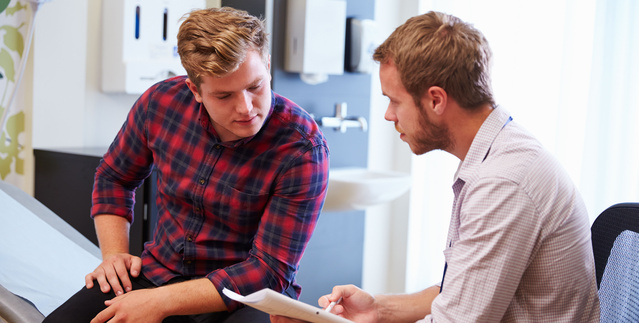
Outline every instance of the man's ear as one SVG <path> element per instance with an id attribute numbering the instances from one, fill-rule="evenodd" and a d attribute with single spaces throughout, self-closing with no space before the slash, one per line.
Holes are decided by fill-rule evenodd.
<path id="1" fill-rule="evenodd" d="M 188 78 L 185 81 L 186 84 L 193 94 L 197 102 L 202 103 L 202 97 L 199 93 L 197 86 Z"/>
<path id="2" fill-rule="evenodd" d="M 271 64 L 271 56 L 272 55 L 268 54 L 266 64 L 267 69 L 270 74 Z"/>
<path id="3" fill-rule="evenodd" d="M 267 57 L 266 62 L 265 61 L 266 65 L 267 72 L 269 76 L 269 83 L 272 79 L 271 72 L 271 57 L 270 53 Z"/>
<path id="4" fill-rule="evenodd" d="M 446 91 L 442 88 L 437 86 L 433 86 L 428 88 L 424 95 L 422 99 L 422 104 L 426 107 L 430 108 L 436 115 L 441 116 L 445 112 L 448 102 L 448 97 Z"/>

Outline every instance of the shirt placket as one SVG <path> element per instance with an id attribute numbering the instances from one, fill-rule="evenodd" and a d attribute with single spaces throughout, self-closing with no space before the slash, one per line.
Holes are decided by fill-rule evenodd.
<path id="1" fill-rule="evenodd" d="M 464 185 L 464 181 L 460 178 L 458 178 L 451 188 L 453 188 L 454 196 L 453 211 L 452 209 L 451 221 L 449 226 L 448 241 L 448 247 L 452 247 L 455 241 L 459 240 L 460 215 L 460 208 L 461 204 L 459 198 L 461 191 Z"/>
<path id="2" fill-rule="evenodd" d="M 214 144 L 200 165 L 194 179 L 196 183 L 194 186 L 192 210 L 190 212 L 191 215 L 184 227 L 184 246 L 183 263 L 185 275 L 194 275 L 196 271 L 195 260 L 198 259 L 196 239 L 202 228 L 205 220 L 204 209 L 204 198 L 206 190 L 209 189 L 211 175 L 220 156 L 224 149 L 220 144 Z"/>

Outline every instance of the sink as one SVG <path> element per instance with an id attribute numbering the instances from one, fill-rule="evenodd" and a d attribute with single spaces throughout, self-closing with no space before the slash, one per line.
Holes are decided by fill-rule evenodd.
<path id="1" fill-rule="evenodd" d="M 363 210 L 369 207 L 389 202 L 397 198 L 406 192 L 410 187 L 410 175 L 405 173 L 389 171 L 381 171 L 371 170 L 364 168 L 330 168 L 328 189 L 323 211 L 327 212 L 357 210 Z"/>

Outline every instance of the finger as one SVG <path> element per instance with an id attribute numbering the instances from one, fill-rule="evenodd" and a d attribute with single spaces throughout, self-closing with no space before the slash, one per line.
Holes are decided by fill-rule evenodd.
<path id="1" fill-rule="evenodd" d="M 352 296 L 361 290 L 356 286 L 354 285 L 339 285 L 341 286 L 336 286 L 334 287 L 332 292 L 329 297 L 330 302 L 331 301 L 336 301 L 341 298 L 345 299 Z"/>
<path id="2" fill-rule="evenodd" d="M 104 293 L 108 293 L 111 289 L 111 287 L 107 280 L 106 276 L 102 267 L 99 267 L 94 273 L 94 277 L 100 287 L 100 290 Z"/>
<path id="3" fill-rule="evenodd" d="M 331 294 L 327 296 L 328 301 L 331 302 L 336 302 L 340 299 L 346 298 L 352 294 L 352 292 L 349 293 L 348 288 L 349 290 L 349 285 L 343 285 L 339 286 L 335 286 L 333 289 Z"/>
<path id="4" fill-rule="evenodd" d="M 326 308 L 330 303 L 331 302 L 329 298 L 330 294 L 329 295 L 325 295 L 321 297 L 320 298 L 318 301 L 319 306 L 322 308 Z"/>
<path id="5" fill-rule="evenodd" d="M 305 321 L 290 318 L 276 315 L 270 315 L 270 322 L 273 323 L 305 323 Z"/>
<path id="6" fill-rule="evenodd" d="M 116 263 L 114 266 L 115 271 L 119 279 L 119 281 L 122 285 L 123 289 L 127 292 L 132 290 L 132 284 L 129 277 L 129 274 L 126 267 L 123 263 Z M 117 293 L 120 290 L 116 290 L 116 295 L 121 295 Z"/>
<path id="7" fill-rule="evenodd" d="M 89 289 L 93 288 L 94 284 L 94 277 L 93 273 L 92 273 L 85 275 L 85 285 L 87 289 Z"/>
<path id="8" fill-rule="evenodd" d="M 332 308 L 331 312 L 332 314 L 339 315 L 344 313 L 345 311 L 345 307 L 344 309 L 343 305 L 336 305 Z"/>
<path id="9" fill-rule="evenodd" d="M 121 285 L 120 284 L 120 278 L 119 278 L 115 268 L 113 267 L 107 267 L 105 272 L 106 279 L 107 283 L 111 288 L 116 295 L 120 295 L 123 294 L 123 289 Z M 102 283 L 101 286 L 103 286 Z"/>
<path id="10" fill-rule="evenodd" d="M 133 277 L 138 277 L 141 271 L 142 266 L 142 262 L 140 257 L 132 257 L 130 269 L 132 278 Z"/>
<path id="11" fill-rule="evenodd" d="M 111 307 L 107 307 L 107 308 L 96 315 L 90 322 L 91 323 L 101 323 L 105 322 L 114 316 L 115 315 L 111 312 L 113 311 Z"/>
<path id="12" fill-rule="evenodd" d="M 115 303 L 117 298 L 122 296 L 116 296 L 116 297 L 105 301 L 104 303 L 107 307 L 110 306 Z"/>

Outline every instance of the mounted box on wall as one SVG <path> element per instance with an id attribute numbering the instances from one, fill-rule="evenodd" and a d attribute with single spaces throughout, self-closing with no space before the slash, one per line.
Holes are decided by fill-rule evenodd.
<path id="1" fill-rule="evenodd" d="M 194 9 L 205 8 L 205 0 L 104 0 L 103 4 L 102 21 L 102 91 L 107 92 L 118 92 L 132 94 L 139 94 L 155 83 L 162 80 L 175 75 L 185 74 L 177 52 L 177 34 L 182 16 Z"/>
<path id="2" fill-rule="evenodd" d="M 344 71 L 344 58 L 346 27 L 346 0 L 288 0 L 286 26 L 285 71 L 300 73 L 303 80 L 312 82 L 304 78 L 306 77 L 316 80 L 325 80 L 328 74 L 341 75 Z"/>
<path id="3" fill-rule="evenodd" d="M 374 52 L 377 46 L 379 45 L 376 38 L 377 34 L 377 29 L 375 21 L 368 19 L 363 19 L 349 18 L 347 24 L 347 36 L 346 63 L 346 67 L 349 72 L 370 73 L 374 70 L 374 61 L 372 58 Z"/>

